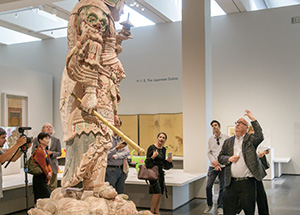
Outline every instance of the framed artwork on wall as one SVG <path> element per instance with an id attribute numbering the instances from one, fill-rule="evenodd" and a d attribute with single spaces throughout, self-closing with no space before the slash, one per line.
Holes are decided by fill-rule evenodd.
<path id="1" fill-rule="evenodd" d="M 173 114 L 143 114 L 139 115 L 139 142 L 140 146 L 146 150 L 149 146 L 157 141 L 157 134 L 160 132 L 165 132 L 168 137 L 166 142 L 164 146 L 167 148 L 167 152 L 172 152 L 174 156 L 178 156 L 183 157 L 183 126 L 182 113 L 175 113 Z"/>
<path id="2" fill-rule="evenodd" d="M 22 108 L 20 108 L 8 107 L 8 126 L 10 127 L 14 126 L 12 127 L 18 127 L 22 126 Z"/>
<path id="3" fill-rule="evenodd" d="M 230 137 L 235 135 L 235 126 L 227 126 L 227 133 Z"/>
<path id="4" fill-rule="evenodd" d="M 2 93 L 1 98 L 1 126 L 17 127 L 26 126 L 28 121 L 28 97 L 26 96 L 9 94 L 5 93 Z"/>
<path id="5" fill-rule="evenodd" d="M 119 115 L 123 123 L 121 128 L 122 132 L 136 143 L 145 150 L 152 144 L 156 142 L 158 133 L 163 131 L 169 136 L 165 145 L 166 149 L 167 147 L 168 152 L 172 152 L 174 156 L 183 156 L 183 126 L 182 113 L 175 113 L 173 114 L 150 114 L 128 115 Z M 132 155 L 138 155 L 136 151 Z M 132 149 L 129 145 L 129 150 L 132 151 Z"/>

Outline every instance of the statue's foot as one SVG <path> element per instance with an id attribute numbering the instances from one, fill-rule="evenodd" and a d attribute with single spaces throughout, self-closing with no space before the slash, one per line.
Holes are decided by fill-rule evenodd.
<path id="1" fill-rule="evenodd" d="M 66 197 L 74 198 L 78 200 L 81 199 L 83 193 L 83 189 L 81 188 L 69 187 L 67 188 L 63 188 L 62 191 L 63 196 Z"/>
<path id="2" fill-rule="evenodd" d="M 118 194 L 115 189 L 111 186 L 110 187 L 109 183 L 104 183 L 102 186 L 98 187 L 94 187 L 94 194 L 95 196 L 99 196 L 106 199 L 114 199 Z"/>
<path id="3" fill-rule="evenodd" d="M 74 177 L 68 178 L 70 179 L 62 178 L 61 184 L 63 188 L 73 187 L 80 183 L 82 180 L 82 178 L 81 177 L 77 177 L 73 176 Z"/>
<path id="4" fill-rule="evenodd" d="M 119 196 L 123 199 L 125 200 L 129 200 L 129 196 L 126 194 L 120 194 L 117 196 Z"/>

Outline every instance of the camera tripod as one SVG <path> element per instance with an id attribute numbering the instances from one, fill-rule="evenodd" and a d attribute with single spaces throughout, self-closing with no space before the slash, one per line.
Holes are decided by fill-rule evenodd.
<path id="1" fill-rule="evenodd" d="M 18 152 L 20 150 L 23 154 L 24 167 L 25 179 L 25 190 L 26 206 L 26 210 L 27 212 L 29 208 L 28 205 L 28 196 L 29 198 L 28 191 L 28 176 L 27 159 L 28 143 L 25 143 L 25 144 L 17 149 L 17 150 L 13 155 L 5 166 L 4 168 L 6 168 L 10 163 L 14 157 Z"/>

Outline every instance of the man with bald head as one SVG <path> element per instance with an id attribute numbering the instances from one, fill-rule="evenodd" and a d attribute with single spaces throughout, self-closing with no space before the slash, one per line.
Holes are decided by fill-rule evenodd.
<path id="1" fill-rule="evenodd" d="M 236 123 L 235 130 L 236 134 L 232 137 L 225 140 L 221 151 L 218 157 L 219 162 L 225 165 L 225 189 L 223 193 L 223 205 L 224 215 L 235 215 L 239 202 L 246 215 L 254 215 L 255 211 L 256 191 L 256 180 L 261 181 L 266 174 L 257 155 L 256 150 L 258 146 L 263 140 L 262 130 L 258 122 L 250 111 L 246 110 L 244 115 L 249 118 L 254 129 L 254 134 L 247 134 L 249 124 L 245 118 L 240 118 Z"/>
<path id="2" fill-rule="evenodd" d="M 51 138 L 48 146 L 48 150 L 50 157 L 50 163 L 53 174 L 51 178 L 49 188 L 51 192 L 56 188 L 57 188 L 57 180 L 58 166 L 58 162 L 57 157 L 61 156 L 61 144 L 59 139 L 53 136 L 54 132 L 55 132 L 53 126 L 49 123 L 45 123 L 42 127 L 41 131 L 44 132 L 49 133 Z M 36 149 L 39 143 L 36 137 L 33 141 L 32 150 L 33 153 L 35 149 L 35 147 Z"/>

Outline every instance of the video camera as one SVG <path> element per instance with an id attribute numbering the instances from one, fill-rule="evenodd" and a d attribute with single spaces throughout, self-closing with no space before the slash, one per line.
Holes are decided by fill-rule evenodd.
<path id="1" fill-rule="evenodd" d="M 28 148 L 28 144 L 31 143 L 32 143 L 33 139 L 33 137 L 27 137 L 27 135 L 23 132 L 26 130 L 30 130 L 33 128 L 29 127 L 19 127 L 18 130 L 19 134 L 20 132 L 20 137 L 21 137 L 25 136 L 26 138 L 26 143 L 20 148 L 24 151 Z"/>

